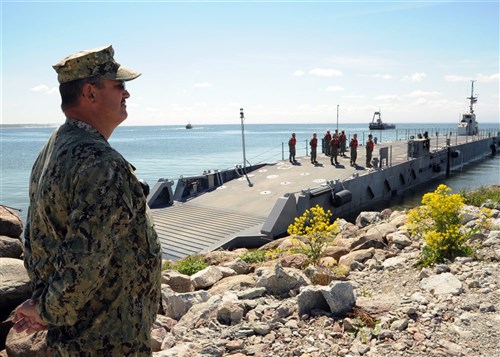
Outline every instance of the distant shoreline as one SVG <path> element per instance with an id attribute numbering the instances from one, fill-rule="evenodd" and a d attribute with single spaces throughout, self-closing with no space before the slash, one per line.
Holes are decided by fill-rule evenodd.
<path id="1" fill-rule="evenodd" d="M 58 123 L 34 124 L 0 124 L 0 129 L 19 128 L 55 128 L 60 126 L 62 122 Z M 254 126 L 277 125 L 289 126 L 294 125 L 330 125 L 333 123 L 246 123 L 245 126 Z M 129 125 L 125 122 L 120 127 L 153 127 L 157 126 L 180 127 L 185 127 L 185 124 L 147 124 L 139 125 L 133 124 Z M 239 126 L 241 124 L 235 123 L 203 123 L 197 125 L 212 126 L 220 126 L 235 125 Z M 393 124 L 400 125 L 420 125 L 424 124 L 434 125 L 437 123 L 415 122 L 406 123 L 400 122 L 392 122 Z M 482 122 L 478 125 L 487 127 L 498 126 L 500 130 L 500 124 L 497 122 Z M 455 127 L 458 124 L 453 122 L 445 123 L 440 123 L 437 125 L 447 125 Z M 361 122 L 354 123 L 349 123 L 349 125 L 367 125 L 367 123 Z M 405 130 L 396 128 L 387 130 L 385 131 L 398 130 Z"/>
<path id="2" fill-rule="evenodd" d="M 17 128 L 52 128 L 60 126 L 62 124 L 58 123 L 60 124 L 0 124 L 0 128 L 2 129 Z"/>

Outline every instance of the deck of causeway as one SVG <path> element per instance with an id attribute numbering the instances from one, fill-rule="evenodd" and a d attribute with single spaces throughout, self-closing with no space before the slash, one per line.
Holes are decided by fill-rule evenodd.
<path id="1" fill-rule="evenodd" d="M 339 165 L 331 165 L 329 157 L 319 152 L 317 160 L 319 164 L 312 164 L 309 157 L 300 157 L 294 165 L 287 160 L 271 163 L 242 177 L 225 183 L 218 188 L 186 202 L 175 202 L 172 206 L 152 210 L 156 228 L 160 238 L 165 258 L 177 259 L 211 249 L 237 236 L 261 236 L 260 230 L 278 199 L 287 193 L 295 193 L 325 185 L 327 181 L 344 180 L 354 175 L 368 175 L 375 170 L 365 167 L 365 147 L 361 146 L 358 149 L 357 167 L 350 166 L 350 157 L 338 157 Z M 375 147 L 374 158 L 381 147 L 389 147 L 389 166 L 395 165 L 408 161 L 407 153 L 408 141 L 378 143 Z M 445 139 L 433 137 L 430 143 L 431 152 L 445 146 Z M 451 145 L 456 145 L 472 139 L 466 137 L 453 137 Z"/>

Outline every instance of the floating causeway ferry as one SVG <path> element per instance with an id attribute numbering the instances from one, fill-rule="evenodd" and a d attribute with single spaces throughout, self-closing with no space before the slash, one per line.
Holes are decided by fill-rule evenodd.
<path id="1" fill-rule="evenodd" d="M 164 259 L 176 260 L 194 254 L 220 249 L 231 249 L 239 247 L 258 247 L 269 241 L 286 235 L 288 225 L 306 210 L 317 204 L 332 211 L 334 217 L 344 217 L 355 214 L 379 201 L 388 200 L 412 188 L 448 174 L 452 171 L 462 170 L 467 164 L 481 160 L 493 153 L 492 145 L 496 147 L 499 137 L 498 130 L 482 131 L 473 136 L 434 137 L 410 138 L 410 140 L 380 143 L 375 146 L 371 168 L 365 167 L 365 147 L 358 147 L 358 165 L 354 167 L 349 166 L 349 158 L 339 158 L 340 165 L 332 166 L 329 157 L 318 153 L 318 165 L 311 165 L 309 157 L 298 157 L 298 164 L 291 164 L 286 160 L 246 167 L 237 166 L 232 170 L 205 172 L 200 175 L 180 178 L 173 191 L 174 182 L 167 179 L 160 179 L 151 190 L 148 199 L 162 246 Z"/>
<path id="2" fill-rule="evenodd" d="M 219 249 L 231 249 L 241 247 L 254 248 L 286 235 L 288 226 L 306 210 L 317 205 L 331 211 L 334 217 L 345 217 L 354 215 L 381 201 L 386 201 L 411 189 L 464 168 L 468 164 L 481 160 L 490 155 L 494 155 L 500 138 L 500 129 L 479 130 L 473 108 L 477 99 L 474 95 L 474 81 L 472 84 L 469 112 L 463 115 L 456 134 L 429 136 L 428 132 L 409 137 L 409 140 L 378 143 L 375 147 L 370 165 L 366 165 L 365 148 L 361 145 L 358 150 L 358 165 L 350 166 L 350 157 L 339 157 L 339 165 L 331 165 L 329 156 L 318 153 L 317 164 L 310 164 L 310 157 L 301 157 L 294 163 L 284 160 L 257 165 L 239 166 L 229 170 L 204 172 L 200 175 L 180 178 L 175 186 L 173 180 L 159 179 L 148 195 L 148 204 L 151 208 L 165 259 L 177 260 L 187 256 Z M 242 138 L 244 144 L 243 127 L 244 115 L 241 108 Z M 377 123 L 382 123 L 379 112 L 375 112 L 374 117 L 378 115 Z M 390 129 L 387 123 L 383 129 Z"/>

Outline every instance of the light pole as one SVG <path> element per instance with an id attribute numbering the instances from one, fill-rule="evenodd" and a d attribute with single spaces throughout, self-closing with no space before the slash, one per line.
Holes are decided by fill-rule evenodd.
<path id="1" fill-rule="evenodd" d="M 243 157 L 243 161 L 244 171 L 246 174 L 246 159 L 245 146 L 244 127 L 244 115 L 243 108 L 240 108 L 241 129 L 242 133 L 242 141 Z"/>
<path id="2" fill-rule="evenodd" d="M 243 108 L 240 108 L 241 129 L 242 131 L 242 139 L 243 159 L 243 171 L 246 178 L 250 187 L 254 186 L 253 185 L 250 180 L 247 174 L 246 169 L 246 161 L 247 163 L 246 157 L 245 146 L 244 127 L 244 115 Z"/>
<path id="3" fill-rule="evenodd" d="M 339 113 L 339 105 L 337 105 L 337 126 L 336 130 L 337 128 L 337 134 L 338 132 L 338 127 Z"/>

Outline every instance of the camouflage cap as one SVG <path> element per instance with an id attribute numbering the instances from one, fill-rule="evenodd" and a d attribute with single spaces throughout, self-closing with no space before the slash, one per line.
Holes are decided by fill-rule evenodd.
<path id="1" fill-rule="evenodd" d="M 68 56 L 53 66 L 58 75 L 58 79 L 59 83 L 63 83 L 75 80 L 96 76 L 103 78 L 113 80 L 126 81 L 133 80 L 142 74 L 128 68 L 122 66 L 113 59 L 114 51 L 112 45 L 78 52 Z"/>

